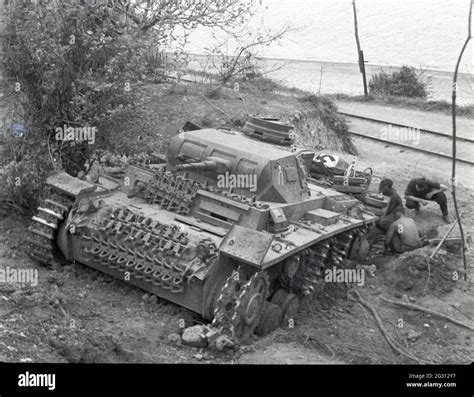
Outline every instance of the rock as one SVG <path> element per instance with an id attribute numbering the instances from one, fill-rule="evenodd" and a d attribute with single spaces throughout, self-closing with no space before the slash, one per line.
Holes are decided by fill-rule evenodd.
<path id="1" fill-rule="evenodd" d="M 409 330 L 408 332 L 407 339 L 411 342 L 416 342 L 420 337 L 422 335 L 421 332 L 420 332 L 413 330 Z"/>
<path id="2" fill-rule="evenodd" d="M 13 300 L 18 299 L 23 293 L 23 291 L 19 290 L 17 290 L 10 295 Z"/>
<path id="3" fill-rule="evenodd" d="M 393 297 L 400 299 L 402 296 L 403 295 L 399 292 L 395 292 L 393 295 L 395 296 Z"/>
<path id="4" fill-rule="evenodd" d="M 195 358 L 200 361 L 201 360 L 203 359 L 203 355 L 201 354 L 195 354 L 194 357 Z"/>
<path id="5" fill-rule="evenodd" d="M 443 291 L 448 293 L 453 291 L 453 287 L 450 285 L 444 285 L 443 287 Z"/>
<path id="6" fill-rule="evenodd" d="M 3 283 L 5 284 L 0 284 L 0 293 L 11 294 L 19 290 L 20 290 L 21 286 L 19 284 L 15 283 Z"/>
<path id="7" fill-rule="evenodd" d="M 415 265 L 416 269 L 421 271 L 422 270 L 426 270 L 428 268 L 428 264 L 424 261 L 418 261 L 420 262 L 416 262 Z"/>
<path id="8" fill-rule="evenodd" d="M 58 286 L 62 286 L 64 285 L 64 281 L 54 276 L 49 276 L 47 279 L 48 283 L 52 284 L 56 284 Z"/>
<path id="9" fill-rule="evenodd" d="M 181 338 L 179 334 L 175 333 L 173 333 L 169 335 L 168 334 L 167 338 L 171 343 L 178 344 L 181 342 Z"/>
<path id="10" fill-rule="evenodd" d="M 37 293 L 32 294 L 29 299 L 33 302 L 37 304 L 41 303 L 44 299 L 44 295 L 41 293 L 39 292 L 35 292 Z"/>
<path id="11" fill-rule="evenodd" d="M 408 271 L 415 277 L 417 277 L 419 273 L 419 271 L 416 267 L 412 267 L 412 265 L 408 266 Z"/>
<path id="12" fill-rule="evenodd" d="M 406 303 L 409 303 L 409 299 L 407 295 L 405 294 L 403 294 L 402 297 L 402 301 Z"/>
<path id="13" fill-rule="evenodd" d="M 146 302 L 147 301 L 148 301 L 150 294 L 146 293 L 142 295 L 142 300 Z"/>
<path id="14" fill-rule="evenodd" d="M 417 301 L 416 300 L 414 297 L 410 296 L 409 298 L 408 296 L 409 301 L 413 303 Z"/>
<path id="15" fill-rule="evenodd" d="M 153 304 L 157 304 L 158 300 L 158 297 L 155 295 L 151 295 L 149 298 L 149 303 Z"/>
<path id="16" fill-rule="evenodd" d="M 202 325 L 191 326 L 183 330 L 182 340 L 183 344 L 193 347 L 197 347 L 199 348 L 207 346 L 207 342 L 203 336 L 206 328 Z"/>
<path id="17" fill-rule="evenodd" d="M 226 349 L 226 348 L 230 348 L 234 346 L 234 344 L 232 340 L 230 339 L 225 335 L 221 335 L 216 339 L 215 343 L 215 347 L 218 351 L 222 351 Z"/>
<path id="18" fill-rule="evenodd" d="M 71 271 L 75 268 L 74 267 L 72 264 L 68 264 L 61 267 L 62 271 L 66 273 Z"/>

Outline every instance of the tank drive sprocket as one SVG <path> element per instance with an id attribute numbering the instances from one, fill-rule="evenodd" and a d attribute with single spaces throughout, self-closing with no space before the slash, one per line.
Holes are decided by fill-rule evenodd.
<path id="1" fill-rule="evenodd" d="M 212 326 L 237 341 L 244 341 L 249 338 L 254 331 L 258 324 L 262 313 L 268 292 L 269 282 L 268 275 L 264 272 L 256 272 L 252 273 L 245 271 L 240 267 L 232 271 L 226 281 L 217 300 Z"/>

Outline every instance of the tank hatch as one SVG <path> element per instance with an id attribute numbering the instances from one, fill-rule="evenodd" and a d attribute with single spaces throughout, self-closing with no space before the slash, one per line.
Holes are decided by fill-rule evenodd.
<path id="1" fill-rule="evenodd" d="M 246 122 L 243 128 L 243 132 L 248 136 L 253 138 L 271 143 L 288 146 L 293 145 L 295 138 L 294 131 L 294 125 L 283 123 L 280 119 L 274 118 L 266 118 L 254 116 L 249 116 L 249 118 Z"/>

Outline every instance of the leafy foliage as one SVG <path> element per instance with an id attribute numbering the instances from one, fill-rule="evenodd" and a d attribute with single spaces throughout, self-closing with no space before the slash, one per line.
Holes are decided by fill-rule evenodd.
<path id="1" fill-rule="evenodd" d="M 429 93 L 428 88 L 430 82 L 429 78 L 425 78 L 423 71 L 418 72 L 415 68 L 404 65 L 400 70 L 389 73 L 382 71 L 372 77 L 369 83 L 369 89 L 372 94 L 380 96 L 394 96 L 414 98 L 421 98 L 426 99 Z"/>
<path id="2" fill-rule="evenodd" d="M 153 0 L 143 1 L 121 0 L 64 0 L 60 1 L 39 0 L 8 2 L 6 26 L 3 39 L 4 58 L 0 60 L 5 80 L 4 97 L 7 101 L 8 112 L 0 127 L 5 136 L 3 146 L 8 145 L 0 161 L 0 200 L 20 200 L 31 208 L 35 206 L 46 174 L 56 168 L 63 168 L 73 175 L 86 171 L 92 154 L 108 148 L 114 132 L 104 126 L 141 105 L 142 101 L 137 94 L 139 84 L 150 79 L 159 80 L 164 71 L 163 48 L 172 40 L 174 44 L 174 62 L 167 62 L 167 67 L 177 67 L 176 61 L 184 61 L 182 48 L 186 40 L 186 34 L 180 34 L 180 29 L 191 29 L 201 25 L 225 28 L 239 23 L 249 16 L 254 0 L 224 0 L 217 2 L 202 0 Z M 97 132 L 93 146 L 86 141 L 57 139 L 57 130 L 71 128 L 95 128 Z M 20 137 L 13 133 L 10 126 L 15 123 L 21 124 L 27 132 Z M 21 184 L 8 184 L 20 176 Z M 4 186 L 9 186 L 16 191 L 10 191 Z"/>

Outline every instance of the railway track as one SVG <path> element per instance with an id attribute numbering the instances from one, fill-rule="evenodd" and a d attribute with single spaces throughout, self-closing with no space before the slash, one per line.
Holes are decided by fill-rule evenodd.
<path id="1" fill-rule="evenodd" d="M 353 114 L 345 112 L 339 112 L 348 118 L 351 122 L 349 133 L 355 136 L 374 141 L 415 151 L 425 154 L 447 159 L 452 160 L 450 153 L 451 143 L 451 135 L 436 131 L 418 128 L 400 123 L 396 123 L 360 115 Z M 458 136 L 457 141 L 463 145 L 458 145 L 458 153 L 457 162 L 470 165 L 474 165 L 474 139 Z M 418 133 L 418 144 L 411 139 L 384 139 L 380 126 L 398 131 L 398 135 L 408 134 L 410 133 L 414 136 Z M 390 131 L 384 130 L 387 136 Z M 423 140 L 422 147 L 418 145 Z M 369 123 L 369 128 L 366 123 Z"/>

